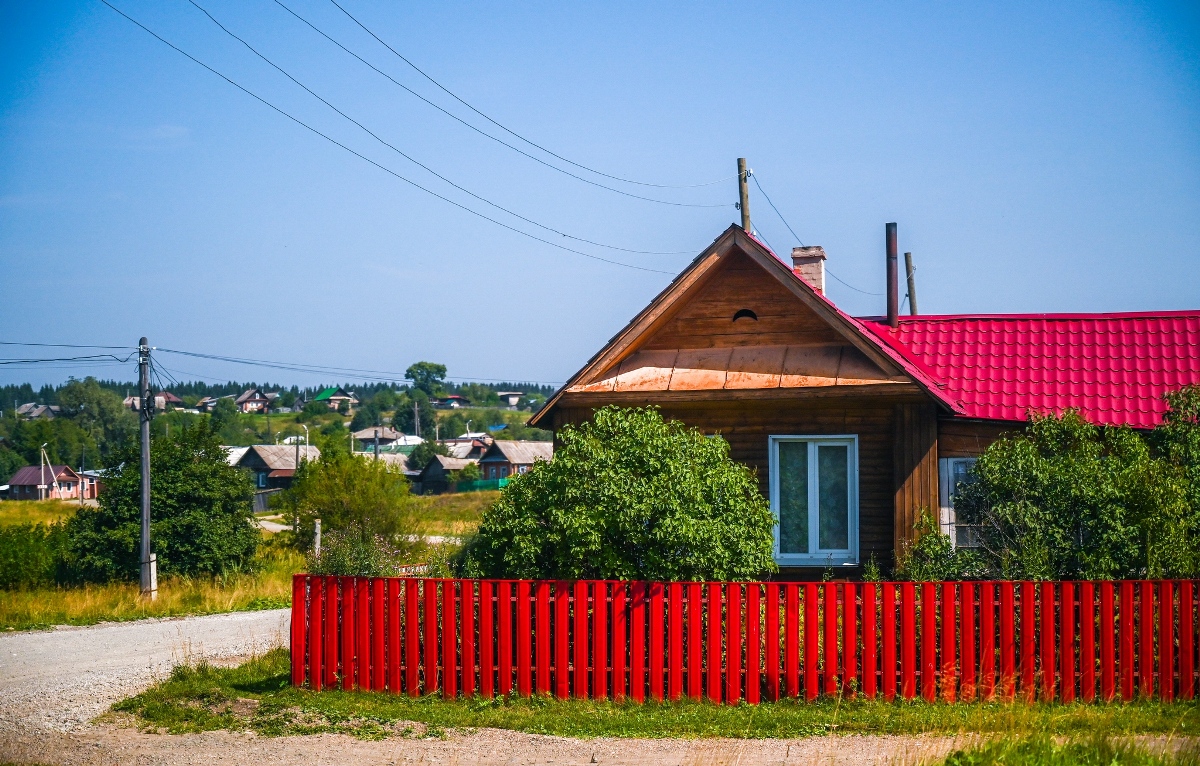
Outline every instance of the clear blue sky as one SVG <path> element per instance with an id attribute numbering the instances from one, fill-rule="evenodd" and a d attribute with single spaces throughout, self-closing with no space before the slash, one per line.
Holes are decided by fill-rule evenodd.
<path id="1" fill-rule="evenodd" d="M 611 174 L 663 184 L 726 182 L 693 190 L 619 188 L 678 201 L 725 204 L 719 208 L 679 208 L 638 201 L 577 182 L 491 142 L 418 101 L 327 42 L 271 0 L 197 0 L 219 20 L 335 105 L 414 158 L 490 201 L 575 236 L 639 250 L 686 251 L 684 255 L 637 255 L 581 246 L 596 255 L 675 273 L 736 218 L 735 159 L 743 155 L 803 242 L 825 246 L 832 272 L 863 291 L 883 292 L 883 223 L 899 221 L 901 249 L 914 251 L 923 313 L 1200 309 L 1200 14 L 1194 5 L 1099 3 L 779 4 L 581 3 L 404 4 L 341 0 L 346 9 L 416 64 L 492 118 L 565 157 Z M 468 215 L 397 180 L 289 121 L 160 43 L 100 3 L 6 2 L 0 23 L 0 340 L 127 345 L 146 334 L 155 345 L 231 356 L 398 371 L 420 359 L 442 361 L 455 377 L 563 381 L 669 281 L 669 275 L 621 268 L 554 249 Z M 382 146 L 256 58 L 184 0 L 110 0 L 202 61 L 372 159 L 465 205 L 486 209 Z M 283 1 L 394 78 L 483 129 L 498 132 L 389 53 L 327 0 Z M 306 375 L 162 356 L 168 367 L 209 377 L 309 383 L 348 376 Z M 797 243 L 752 185 L 754 225 L 782 255 Z M 830 281 L 830 296 L 853 314 L 878 314 L 884 301 Z M 88 369 L 0 369 L 0 382 L 55 382 Z M 0 346 L 0 357 L 48 352 Z M 529 232 L 539 231 L 494 210 L 488 213 Z M 129 367 L 94 371 L 128 379 Z"/>

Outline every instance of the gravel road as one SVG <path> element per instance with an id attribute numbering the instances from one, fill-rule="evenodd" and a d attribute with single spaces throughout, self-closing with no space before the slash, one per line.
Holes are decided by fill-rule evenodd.
<path id="1" fill-rule="evenodd" d="M 286 609 L 183 618 L 143 620 L 84 627 L 61 627 L 54 630 L 0 634 L 0 729 L 69 731 L 84 724 L 118 700 L 135 693 L 168 674 L 175 664 L 204 660 L 217 661 L 260 654 L 287 641 L 291 613 Z"/>

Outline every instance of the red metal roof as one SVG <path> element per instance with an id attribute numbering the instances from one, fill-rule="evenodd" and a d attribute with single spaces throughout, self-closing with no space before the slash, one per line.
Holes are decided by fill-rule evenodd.
<path id="1" fill-rule="evenodd" d="M 1074 407 L 1092 423 L 1150 428 L 1158 424 L 1166 408 L 1162 395 L 1190 384 L 1200 384 L 1200 310 L 1145 313 L 936 316 L 900 317 L 900 327 L 893 331 L 882 317 L 864 318 L 857 320 L 888 346 L 912 362 L 937 383 L 941 394 L 963 417 L 1011 421 L 1024 421 L 1028 410 L 1057 413 Z"/>
<path id="2" fill-rule="evenodd" d="M 18 469 L 8 481 L 8 485 L 40 486 L 43 482 L 48 485 L 53 483 L 56 478 L 60 480 L 74 480 L 78 475 L 67 465 L 48 465 L 44 467 L 36 465 L 30 465 Z"/>

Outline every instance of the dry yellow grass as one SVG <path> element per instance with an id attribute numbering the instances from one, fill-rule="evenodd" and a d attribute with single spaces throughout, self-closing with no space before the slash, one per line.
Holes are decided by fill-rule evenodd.
<path id="1" fill-rule="evenodd" d="M 56 500 L 8 500 L 0 502 L 0 527 L 34 523 L 53 523 L 73 515 L 79 508 L 78 503 Z"/>
<path id="2" fill-rule="evenodd" d="M 500 498 L 500 491 L 483 491 L 481 492 L 457 493 L 427 496 L 419 496 L 414 499 L 418 521 L 425 534 L 463 537 L 474 533 L 481 523 L 483 512 Z"/>
<path id="3" fill-rule="evenodd" d="M 220 578 L 169 578 L 160 582 L 158 597 L 154 602 L 141 600 L 137 584 L 118 583 L 70 588 L 46 588 L 0 592 L 0 629 L 15 630 L 45 627 L 58 624 L 85 625 L 101 622 L 287 607 L 291 602 L 291 575 L 304 569 L 304 557 L 294 551 L 276 550 L 264 556 L 259 572 Z"/>

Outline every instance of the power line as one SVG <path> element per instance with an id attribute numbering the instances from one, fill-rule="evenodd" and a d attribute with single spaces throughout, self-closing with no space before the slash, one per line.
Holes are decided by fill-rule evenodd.
<path id="1" fill-rule="evenodd" d="M 107 0 L 99 1 L 164 44 L 286 118 L 353 155 L 411 186 L 475 216 L 490 222 L 505 229 L 555 248 L 599 261 L 631 269 L 674 276 L 673 272 L 639 266 L 609 259 L 566 246 L 524 231 L 477 211 L 427 188 L 356 151 L 280 108 L 179 48 L 114 6 Z"/>
<path id="2" fill-rule="evenodd" d="M 225 26 L 203 7 L 194 0 L 187 0 L 195 7 L 207 16 L 216 26 L 308 93 L 341 116 L 361 129 L 378 142 L 391 149 L 402 157 L 428 172 L 456 189 L 481 202 L 544 230 L 575 241 L 609 249 L 635 254 L 666 255 L 684 254 L 691 251 L 646 251 L 614 246 L 571 235 L 524 216 L 491 201 L 463 187 L 407 154 L 372 131 L 364 125 L 322 97 Z"/>
<path id="3" fill-rule="evenodd" d="M 368 379 L 386 382 L 392 382 L 404 379 L 405 373 L 394 371 L 383 371 L 371 369 L 341 367 L 234 357 L 158 347 L 157 351 L 202 359 L 316 374 L 340 374 L 348 377 L 361 376 Z M 491 382 L 496 378 L 451 377 L 451 380 L 479 382 Z M 547 385 L 557 385 L 561 381 L 538 381 L 530 380 L 525 382 Z"/>
<path id="4" fill-rule="evenodd" d="M 749 175 L 754 181 L 757 188 L 798 243 L 803 247 L 803 243 L 787 221 L 762 188 L 756 175 L 752 171 Z M 863 290 L 852 285 L 843 280 L 826 267 L 825 271 L 834 279 L 848 288 L 860 293 L 873 296 L 882 296 L 885 294 L 871 292 Z"/>
<path id="5" fill-rule="evenodd" d="M 513 151 L 550 169 L 585 183 L 619 194 L 641 200 L 673 206 L 710 208 L 725 207 L 725 204 L 702 204 L 680 203 L 645 197 L 614 188 L 583 177 L 559 167 L 521 149 L 473 125 L 401 83 L 351 50 L 279 0 L 274 0 L 278 5 L 336 46 L 368 67 L 418 99 L 475 132 L 508 148 Z M 693 186 L 667 186 L 652 184 L 638 184 L 660 188 L 693 188 L 721 183 L 737 176 L 735 175 L 714 181 Z M 621 179 L 601 173 L 610 178 Z M 640 183 L 632 181 L 628 183 Z"/>
<path id="6" fill-rule="evenodd" d="M 114 362 L 119 363 L 127 363 L 132 355 L 123 359 L 111 354 L 92 355 L 73 357 L 43 358 L 0 358 L 0 365 L 34 364 L 56 362 L 81 362 L 93 364 L 98 363 L 110 364 Z M 112 362 L 106 360 L 114 360 Z"/>
<path id="7" fill-rule="evenodd" d="M 73 348 L 84 349 L 103 349 L 126 350 L 137 348 L 134 346 L 118 346 L 96 345 L 67 344 L 45 343 L 33 343 L 4 341 L 0 341 L 0 345 L 39 347 Z"/>
<path id="8" fill-rule="evenodd" d="M 575 167 L 609 179 L 646 187 L 676 189 L 704 187 L 724 182 L 737 175 L 700 184 L 686 185 L 664 185 L 637 181 L 605 173 L 568 159 L 528 139 L 505 126 L 481 111 L 448 89 L 383 40 L 354 16 L 335 0 L 330 1 L 352 21 L 392 53 L 430 82 L 476 114 L 517 139 Z"/>

